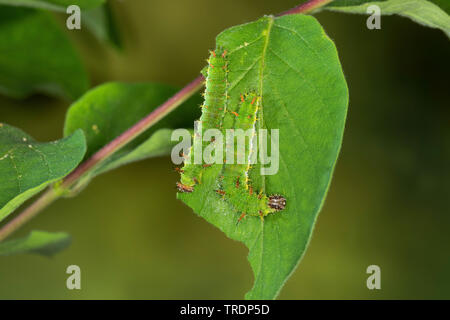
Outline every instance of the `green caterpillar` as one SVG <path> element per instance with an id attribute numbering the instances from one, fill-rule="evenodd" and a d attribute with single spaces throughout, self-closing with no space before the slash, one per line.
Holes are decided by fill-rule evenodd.
<path id="1" fill-rule="evenodd" d="M 230 149 L 240 158 L 245 160 L 236 164 L 234 162 L 226 164 L 225 154 L 222 174 L 219 178 L 219 189 L 215 191 L 236 210 L 240 215 L 238 222 L 242 220 L 246 215 L 253 216 L 258 216 L 262 219 L 269 214 L 283 210 L 286 205 L 286 199 L 280 195 L 274 195 L 268 196 L 262 193 L 254 193 L 252 187 L 249 183 L 248 174 L 250 167 L 250 157 L 252 153 L 252 138 L 256 133 L 256 127 L 257 115 L 261 100 L 254 92 L 241 95 L 241 102 L 234 104 L 230 104 L 229 110 L 227 106 L 228 100 L 228 84 L 227 80 L 228 66 L 226 50 L 211 51 L 208 63 L 206 82 L 206 88 L 204 94 L 205 100 L 202 106 L 202 114 L 200 120 L 202 130 L 219 129 L 225 138 L 227 131 L 236 131 L 241 130 L 249 132 L 248 141 L 244 146 L 244 150 L 237 150 L 233 141 L 226 148 L 226 153 Z M 201 183 L 202 174 L 210 164 L 196 164 L 192 163 L 185 163 L 181 171 L 181 181 L 177 183 L 177 187 L 180 192 L 187 193 L 193 192 L 196 184 Z M 190 156 L 202 138 L 197 130 L 194 134 L 194 143 L 189 152 Z"/>
<path id="2" fill-rule="evenodd" d="M 222 128 L 222 122 L 223 116 L 226 111 L 227 93 L 227 89 L 228 85 L 227 80 L 227 67 L 226 50 L 211 51 L 208 61 L 208 65 L 206 81 L 206 88 L 204 94 L 205 101 L 202 106 L 202 114 L 200 118 L 200 122 L 202 126 L 202 131 L 210 129 L 218 129 Z M 194 135 L 194 141 L 189 153 L 191 157 L 191 163 L 185 163 L 184 167 L 180 170 L 182 174 L 181 181 L 177 183 L 177 187 L 180 192 L 192 192 L 194 187 L 200 180 L 204 169 L 208 166 L 207 164 L 201 165 L 193 163 L 193 150 L 201 141 L 202 137 L 196 132 Z"/>
<path id="3" fill-rule="evenodd" d="M 238 221 L 242 220 L 246 215 L 254 216 L 258 216 L 262 219 L 268 214 L 283 210 L 286 205 L 286 199 L 280 195 L 275 195 L 267 196 L 261 192 L 257 194 L 253 192 L 253 188 L 249 183 L 248 174 L 251 165 L 250 158 L 252 155 L 252 140 L 254 135 L 256 135 L 256 127 L 257 115 L 261 99 L 254 93 L 241 95 L 241 102 L 237 111 L 230 112 L 235 118 L 233 130 L 242 130 L 241 134 L 245 132 L 250 133 L 243 136 L 249 140 L 245 142 L 245 147 L 243 151 L 236 148 L 233 140 L 230 147 L 234 149 L 233 158 L 236 153 L 238 160 L 241 156 L 246 162 L 240 163 L 225 164 L 223 169 L 223 173 L 220 179 L 221 188 L 215 191 L 231 204 L 236 211 L 242 213 Z M 231 122 L 229 117 L 225 116 L 225 122 Z"/>

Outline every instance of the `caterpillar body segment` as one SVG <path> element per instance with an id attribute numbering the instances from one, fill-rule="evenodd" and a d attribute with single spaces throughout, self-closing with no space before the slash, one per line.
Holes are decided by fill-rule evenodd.
<path id="1" fill-rule="evenodd" d="M 262 219 L 267 215 L 284 209 L 286 205 L 286 200 L 282 195 L 268 196 L 263 193 L 255 194 L 249 182 L 248 173 L 251 167 L 251 157 L 254 151 L 254 143 L 253 139 L 256 134 L 256 121 L 261 99 L 254 93 L 242 94 L 238 110 L 233 113 L 235 117 L 233 128 L 237 137 L 240 134 L 245 141 L 245 148 L 238 149 L 239 144 L 235 143 L 231 145 L 227 145 L 227 148 L 234 148 L 234 153 L 236 158 L 233 164 L 228 162 L 224 165 L 221 183 L 221 188 L 225 193 L 224 198 L 240 215 L 238 222 L 242 220 L 246 215 L 253 216 L 258 216 Z M 238 161 L 241 156 L 244 161 Z"/>
<path id="2" fill-rule="evenodd" d="M 228 81 L 227 83 L 228 64 L 226 54 L 226 50 L 220 49 L 211 52 L 208 61 L 206 80 L 206 87 L 204 93 L 204 102 L 202 106 L 202 114 L 199 120 L 201 127 L 201 131 L 204 132 L 209 129 L 222 129 L 223 116 L 226 111 L 227 103 L 227 95 Z M 201 141 L 202 135 L 196 130 L 193 139 L 193 144 L 190 149 L 189 155 L 190 159 L 189 163 L 185 163 L 182 169 L 181 180 L 177 185 L 179 192 L 192 192 L 196 184 L 201 180 L 203 172 L 209 166 L 203 166 L 202 164 L 194 163 L 193 148 L 201 148 L 202 155 L 205 147 L 210 143 L 214 143 L 214 141 L 207 142 Z M 201 143 L 202 147 L 198 147 Z"/>
<path id="3" fill-rule="evenodd" d="M 281 194 L 267 195 L 261 191 L 254 190 L 249 179 L 249 174 L 252 169 L 252 165 L 256 159 L 257 131 L 258 112 L 261 107 L 261 98 L 256 92 L 242 93 L 238 99 L 232 101 L 228 95 L 229 86 L 228 81 L 228 63 L 226 50 L 218 49 L 211 52 L 206 70 L 206 87 L 204 93 L 204 102 L 202 106 L 202 114 L 199 121 L 202 133 L 209 129 L 218 129 L 224 140 L 218 141 L 214 138 L 208 141 L 202 141 L 203 137 L 197 127 L 194 134 L 193 143 L 184 165 L 179 171 L 182 179 L 177 184 L 178 191 L 184 193 L 193 193 L 196 185 L 202 182 L 202 175 L 212 166 L 203 159 L 201 163 L 194 163 L 194 150 L 199 150 L 203 156 L 204 149 L 214 143 L 222 143 L 223 151 L 223 163 L 222 168 L 214 167 L 221 171 L 216 179 L 215 194 L 222 200 L 227 202 L 238 215 L 236 219 L 238 224 L 247 216 L 253 216 L 260 217 L 263 221 L 265 216 L 286 209 L 286 198 Z M 230 159 L 230 150 L 233 157 Z"/>

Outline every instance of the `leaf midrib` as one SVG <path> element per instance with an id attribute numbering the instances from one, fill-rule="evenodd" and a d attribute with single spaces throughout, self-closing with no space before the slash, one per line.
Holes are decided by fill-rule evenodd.
<path id="1" fill-rule="evenodd" d="M 262 53 L 260 61 L 259 80 L 259 86 L 258 90 L 261 96 L 261 106 L 260 111 L 258 115 L 258 129 L 260 129 L 264 122 L 264 114 L 263 110 L 264 106 L 263 99 L 263 86 L 264 74 L 265 62 L 269 40 L 274 22 L 274 17 L 270 15 L 267 28 L 265 30 L 266 34 Z M 264 220 L 261 220 L 261 230 L 259 239 L 261 247 L 260 254 L 258 271 L 255 275 L 255 284 L 257 283 L 257 279 L 262 274 L 261 269 L 263 264 L 264 254 L 264 247 L 265 225 Z M 262 185 L 262 189 L 265 193 L 266 178 L 263 175 L 261 181 Z M 263 291 L 263 287 L 261 287 L 261 291 Z"/>

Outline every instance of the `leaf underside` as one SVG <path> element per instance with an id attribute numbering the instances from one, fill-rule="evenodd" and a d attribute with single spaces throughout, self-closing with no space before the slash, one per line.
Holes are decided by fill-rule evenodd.
<path id="1" fill-rule="evenodd" d="M 217 187 L 217 178 L 221 170 L 220 166 L 215 166 L 205 172 L 200 184 L 196 185 L 193 193 L 177 195 L 198 214 L 224 232 L 228 237 L 243 242 L 249 249 L 249 260 L 255 276 L 254 287 L 245 297 L 249 299 L 271 299 L 275 298 L 288 277 L 294 270 L 304 253 L 310 238 L 316 218 L 326 194 L 341 144 L 348 102 L 348 91 L 334 44 L 325 34 L 321 26 L 312 16 L 294 15 L 277 18 L 266 16 L 257 21 L 227 29 L 216 38 L 216 45 L 227 50 L 228 63 L 229 101 L 238 101 L 241 93 L 256 91 L 262 98 L 262 106 L 258 114 L 257 127 L 268 129 L 279 129 L 280 143 L 279 148 L 280 160 L 278 174 L 261 177 L 258 164 L 250 172 L 252 187 L 268 194 L 280 193 L 287 198 L 286 210 L 268 216 L 262 221 L 257 217 L 247 217 L 238 224 L 239 212 L 234 212 L 224 200 L 214 191 Z"/>
<path id="2" fill-rule="evenodd" d="M 109 2 L 99 7 L 84 11 L 82 12 L 83 17 L 82 22 L 90 31 L 96 38 L 103 42 L 113 44 L 117 48 L 122 49 L 122 41 L 118 26 L 115 19 L 113 11 Z"/>
<path id="3" fill-rule="evenodd" d="M 0 243 L 0 256 L 7 256 L 15 254 L 30 253 L 35 253 L 47 256 L 51 256 L 67 247 L 70 244 L 71 240 L 70 236 L 66 233 L 62 232 L 56 233 L 52 233 L 40 231 L 32 231 L 27 237 L 23 238 L 5 241 Z"/>

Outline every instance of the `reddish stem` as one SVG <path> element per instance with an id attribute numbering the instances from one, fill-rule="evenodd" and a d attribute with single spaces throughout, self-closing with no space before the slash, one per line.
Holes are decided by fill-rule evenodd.
<path id="1" fill-rule="evenodd" d="M 331 2 L 335 0 L 311 0 L 295 7 L 280 14 L 278 15 L 281 16 L 293 14 L 306 13 L 310 12 Z"/>

